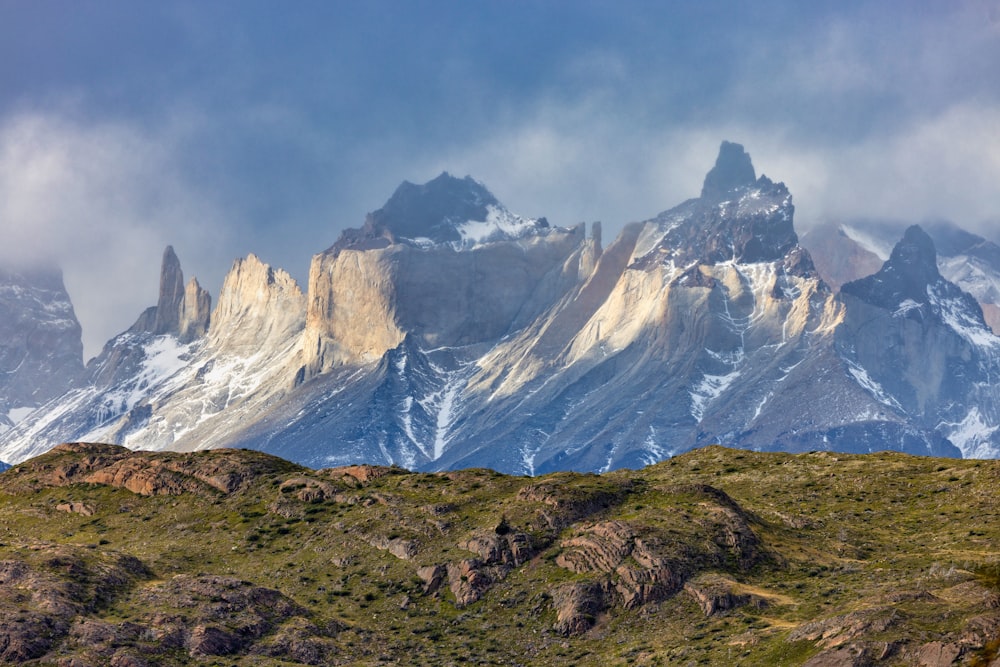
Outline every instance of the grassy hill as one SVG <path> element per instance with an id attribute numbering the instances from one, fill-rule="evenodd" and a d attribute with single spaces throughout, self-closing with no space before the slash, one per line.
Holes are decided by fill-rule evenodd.
<path id="1" fill-rule="evenodd" d="M 366 466 L 315 471 L 253 451 L 217 450 L 188 454 L 134 452 L 108 445 L 65 445 L 0 474 L 0 661 L 11 664 L 82 666 L 363 664 L 638 665 L 990 665 L 1000 644 L 1000 462 L 920 458 L 896 454 L 767 454 L 708 447 L 642 470 L 601 475 L 562 473 L 535 478 L 509 477 L 483 469 L 433 474 Z"/>

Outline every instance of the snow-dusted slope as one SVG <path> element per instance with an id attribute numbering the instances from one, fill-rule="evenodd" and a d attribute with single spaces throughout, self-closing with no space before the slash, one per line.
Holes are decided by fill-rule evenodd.
<path id="1" fill-rule="evenodd" d="M 865 369 L 867 376 L 906 416 L 909 424 L 922 426 L 946 438 L 966 456 L 1000 457 L 1000 438 L 995 434 L 1000 423 L 1000 387 L 995 386 L 993 378 L 1000 376 L 1000 339 L 987 327 L 977 300 L 940 275 L 933 240 L 918 226 L 908 228 L 879 273 L 845 285 L 842 290 L 847 315 L 838 335 L 838 347 L 845 358 Z"/>
<path id="2" fill-rule="evenodd" d="M 998 398 L 993 381 L 1000 371 L 1000 348 L 974 300 L 940 274 L 931 239 L 918 228 L 909 230 L 871 277 L 845 284 L 838 296 L 824 283 L 794 231 L 792 197 L 785 186 L 757 174 L 741 145 L 724 143 L 700 195 L 643 223 L 630 224 L 605 250 L 597 225 L 588 239 L 583 226 L 568 230 L 508 213 L 479 182 L 444 175 L 422 186 L 404 183 L 380 210 L 312 261 L 307 297 L 287 275 L 251 257 L 235 263 L 209 321 L 200 287 L 184 290 L 179 265 L 166 254 L 160 299 L 129 331 L 112 340 L 76 386 L 0 435 L 0 460 L 17 461 L 64 440 L 108 440 L 146 449 L 251 446 L 317 467 L 369 461 L 429 470 L 482 465 L 527 475 L 568 468 L 597 471 L 649 463 L 707 443 L 771 450 L 898 450 L 921 454 L 1000 456 Z"/>
<path id="3" fill-rule="evenodd" d="M 109 341 L 101 354 L 87 365 L 86 376 L 74 389 L 48 403 L 5 433 L 0 441 L 0 459 L 15 462 L 42 452 L 63 441 L 104 441 L 144 449 L 192 449 L 213 447 L 225 434 L 238 429 L 242 421 L 258 419 L 266 413 L 268 403 L 292 387 L 305 315 L 305 299 L 291 278 L 251 257 L 237 262 L 227 277 L 207 336 L 185 343 L 177 321 L 165 333 L 143 329 L 157 318 L 144 314 L 133 328 Z M 176 271 L 170 252 L 165 258 L 163 275 Z M 158 309 L 171 302 L 170 290 L 162 291 Z"/>
<path id="4" fill-rule="evenodd" d="M 41 403 L 64 392 L 75 383 L 83 372 L 81 330 L 59 271 L 54 269 L 17 270 L 0 268 L 0 433 L 7 430 L 23 420 Z"/>
<path id="5" fill-rule="evenodd" d="M 832 224 L 815 228 L 804 236 L 803 243 L 810 250 L 823 277 L 836 286 L 873 274 L 889 256 L 895 244 L 907 227 L 905 223 L 867 220 L 836 225 Z M 925 230 L 933 240 L 937 249 L 938 267 L 942 276 L 976 298 L 982 308 L 986 322 L 996 332 L 1000 332 L 1000 246 L 947 222 L 927 224 Z"/>

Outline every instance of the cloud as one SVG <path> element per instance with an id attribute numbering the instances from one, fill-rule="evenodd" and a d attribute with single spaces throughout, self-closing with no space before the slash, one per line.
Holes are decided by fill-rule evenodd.
<path id="1" fill-rule="evenodd" d="M 218 243 L 228 232 L 228 224 L 209 198 L 185 177 L 178 149 L 185 131 L 180 125 L 152 130 L 132 123 L 108 121 L 93 122 L 67 114 L 22 112 L 0 123 L 0 261 L 11 263 L 55 262 L 61 266 L 83 328 L 86 354 L 94 354 L 110 336 L 125 329 L 142 310 L 156 301 L 160 252 L 170 242 L 189 267 L 210 262 Z"/>
<path id="2" fill-rule="evenodd" d="M 935 116 L 911 120 L 892 135 L 872 138 L 860 144 L 831 152 L 829 172 L 830 179 L 822 190 L 812 194 L 821 210 L 829 217 L 872 216 L 911 220 L 946 218 L 968 227 L 980 229 L 983 222 L 1000 214 L 1000 108 L 959 104 Z"/>
<path id="3" fill-rule="evenodd" d="M 360 225 L 365 212 L 378 208 L 401 180 L 426 181 L 444 170 L 481 179 L 512 210 L 563 225 L 602 219 L 609 240 L 625 222 L 646 219 L 697 194 L 723 138 L 745 144 L 758 172 L 786 182 L 795 197 L 797 226 L 843 217 L 949 218 L 985 233 L 988 220 L 999 220 L 1000 46 L 996 0 L 970 0 L 908 11 L 897 3 L 806 3 L 778 10 L 768 4 L 741 9 L 708 3 L 681 9 L 639 3 L 630 12 L 591 3 L 572 16 L 555 9 L 525 17 L 506 9 L 434 10 L 431 32 L 424 7 L 412 17 L 358 8 L 328 22 L 300 13 L 212 10 L 184 4 L 180 21 L 91 21 L 115 33 L 102 40 L 66 29 L 99 52 L 84 68 L 65 70 L 64 40 L 39 52 L 38 40 L 5 40 L 19 61 L 48 64 L 10 81 L 0 115 L 0 260 L 51 255 L 62 265 L 92 352 L 154 302 L 162 246 L 173 243 L 188 275 L 197 275 L 214 293 L 234 257 L 254 251 L 303 280 L 309 255 L 333 243 L 342 228 Z M 138 35 L 144 48 L 115 42 L 117 35 Z M 373 53 L 370 34 L 389 35 Z M 132 55 L 130 67 L 119 67 L 123 52 Z M 77 93 L 77 107 L 62 100 Z"/>

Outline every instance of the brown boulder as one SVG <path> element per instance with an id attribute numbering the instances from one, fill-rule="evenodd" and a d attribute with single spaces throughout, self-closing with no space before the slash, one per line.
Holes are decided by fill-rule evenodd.
<path id="1" fill-rule="evenodd" d="M 608 607 L 607 598 L 608 594 L 607 585 L 597 582 L 563 584 L 551 592 L 552 603 L 557 615 L 557 620 L 553 629 L 558 633 L 565 636 L 582 634 L 591 628 L 595 624 L 598 615 Z"/>

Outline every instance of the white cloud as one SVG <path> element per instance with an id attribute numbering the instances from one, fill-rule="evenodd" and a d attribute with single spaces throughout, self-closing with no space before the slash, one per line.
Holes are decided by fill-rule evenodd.
<path id="1" fill-rule="evenodd" d="M 167 244 L 173 244 L 186 267 L 196 266 L 212 255 L 218 240 L 226 234 L 227 226 L 207 196 L 185 178 L 177 150 L 184 131 L 178 126 L 153 131 L 128 123 L 90 122 L 65 114 L 21 113 L 0 123 L 0 262 L 31 262 L 52 259 L 61 266 L 83 328 L 86 355 L 93 355 L 110 336 L 126 328 L 145 307 L 155 304 L 160 254 Z"/>
<path id="2" fill-rule="evenodd" d="M 892 134 L 874 137 L 855 144 L 821 149 L 809 157 L 813 174 L 824 174 L 796 193 L 797 199 L 807 201 L 811 218 L 877 217 L 916 221 L 939 218 L 950 219 L 963 226 L 981 231 L 983 222 L 1000 214 L 1000 109 L 958 104 L 933 117 L 913 119 L 902 125 Z"/>
<path id="3" fill-rule="evenodd" d="M 722 139 L 743 143 L 759 172 L 787 184 L 795 199 L 799 229 L 824 220 L 858 217 L 892 218 L 917 221 L 943 217 L 990 236 L 1000 231 L 983 229 L 983 222 L 1000 216 L 1000 108 L 959 103 L 940 112 L 903 120 L 891 131 L 840 142 L 811 142 L 793 127 L 735 122 L 726 125 L 674 126 L 636 131 L 628 119 L 619 119 L 600 101 L 589 106 L 561 107 L 552 103 L 478 142 L 439 156 L 427 165 L 418 165 L 413 173 L 430 177 L 442 170 L 471 175 L 487 184 L 507 206 L 525 215 L 547 215 L 555 225 L 603 219 L 608 240 L 625 222 L 646 219 L 699 193 L 703 176 L 712 165 Z"/>

